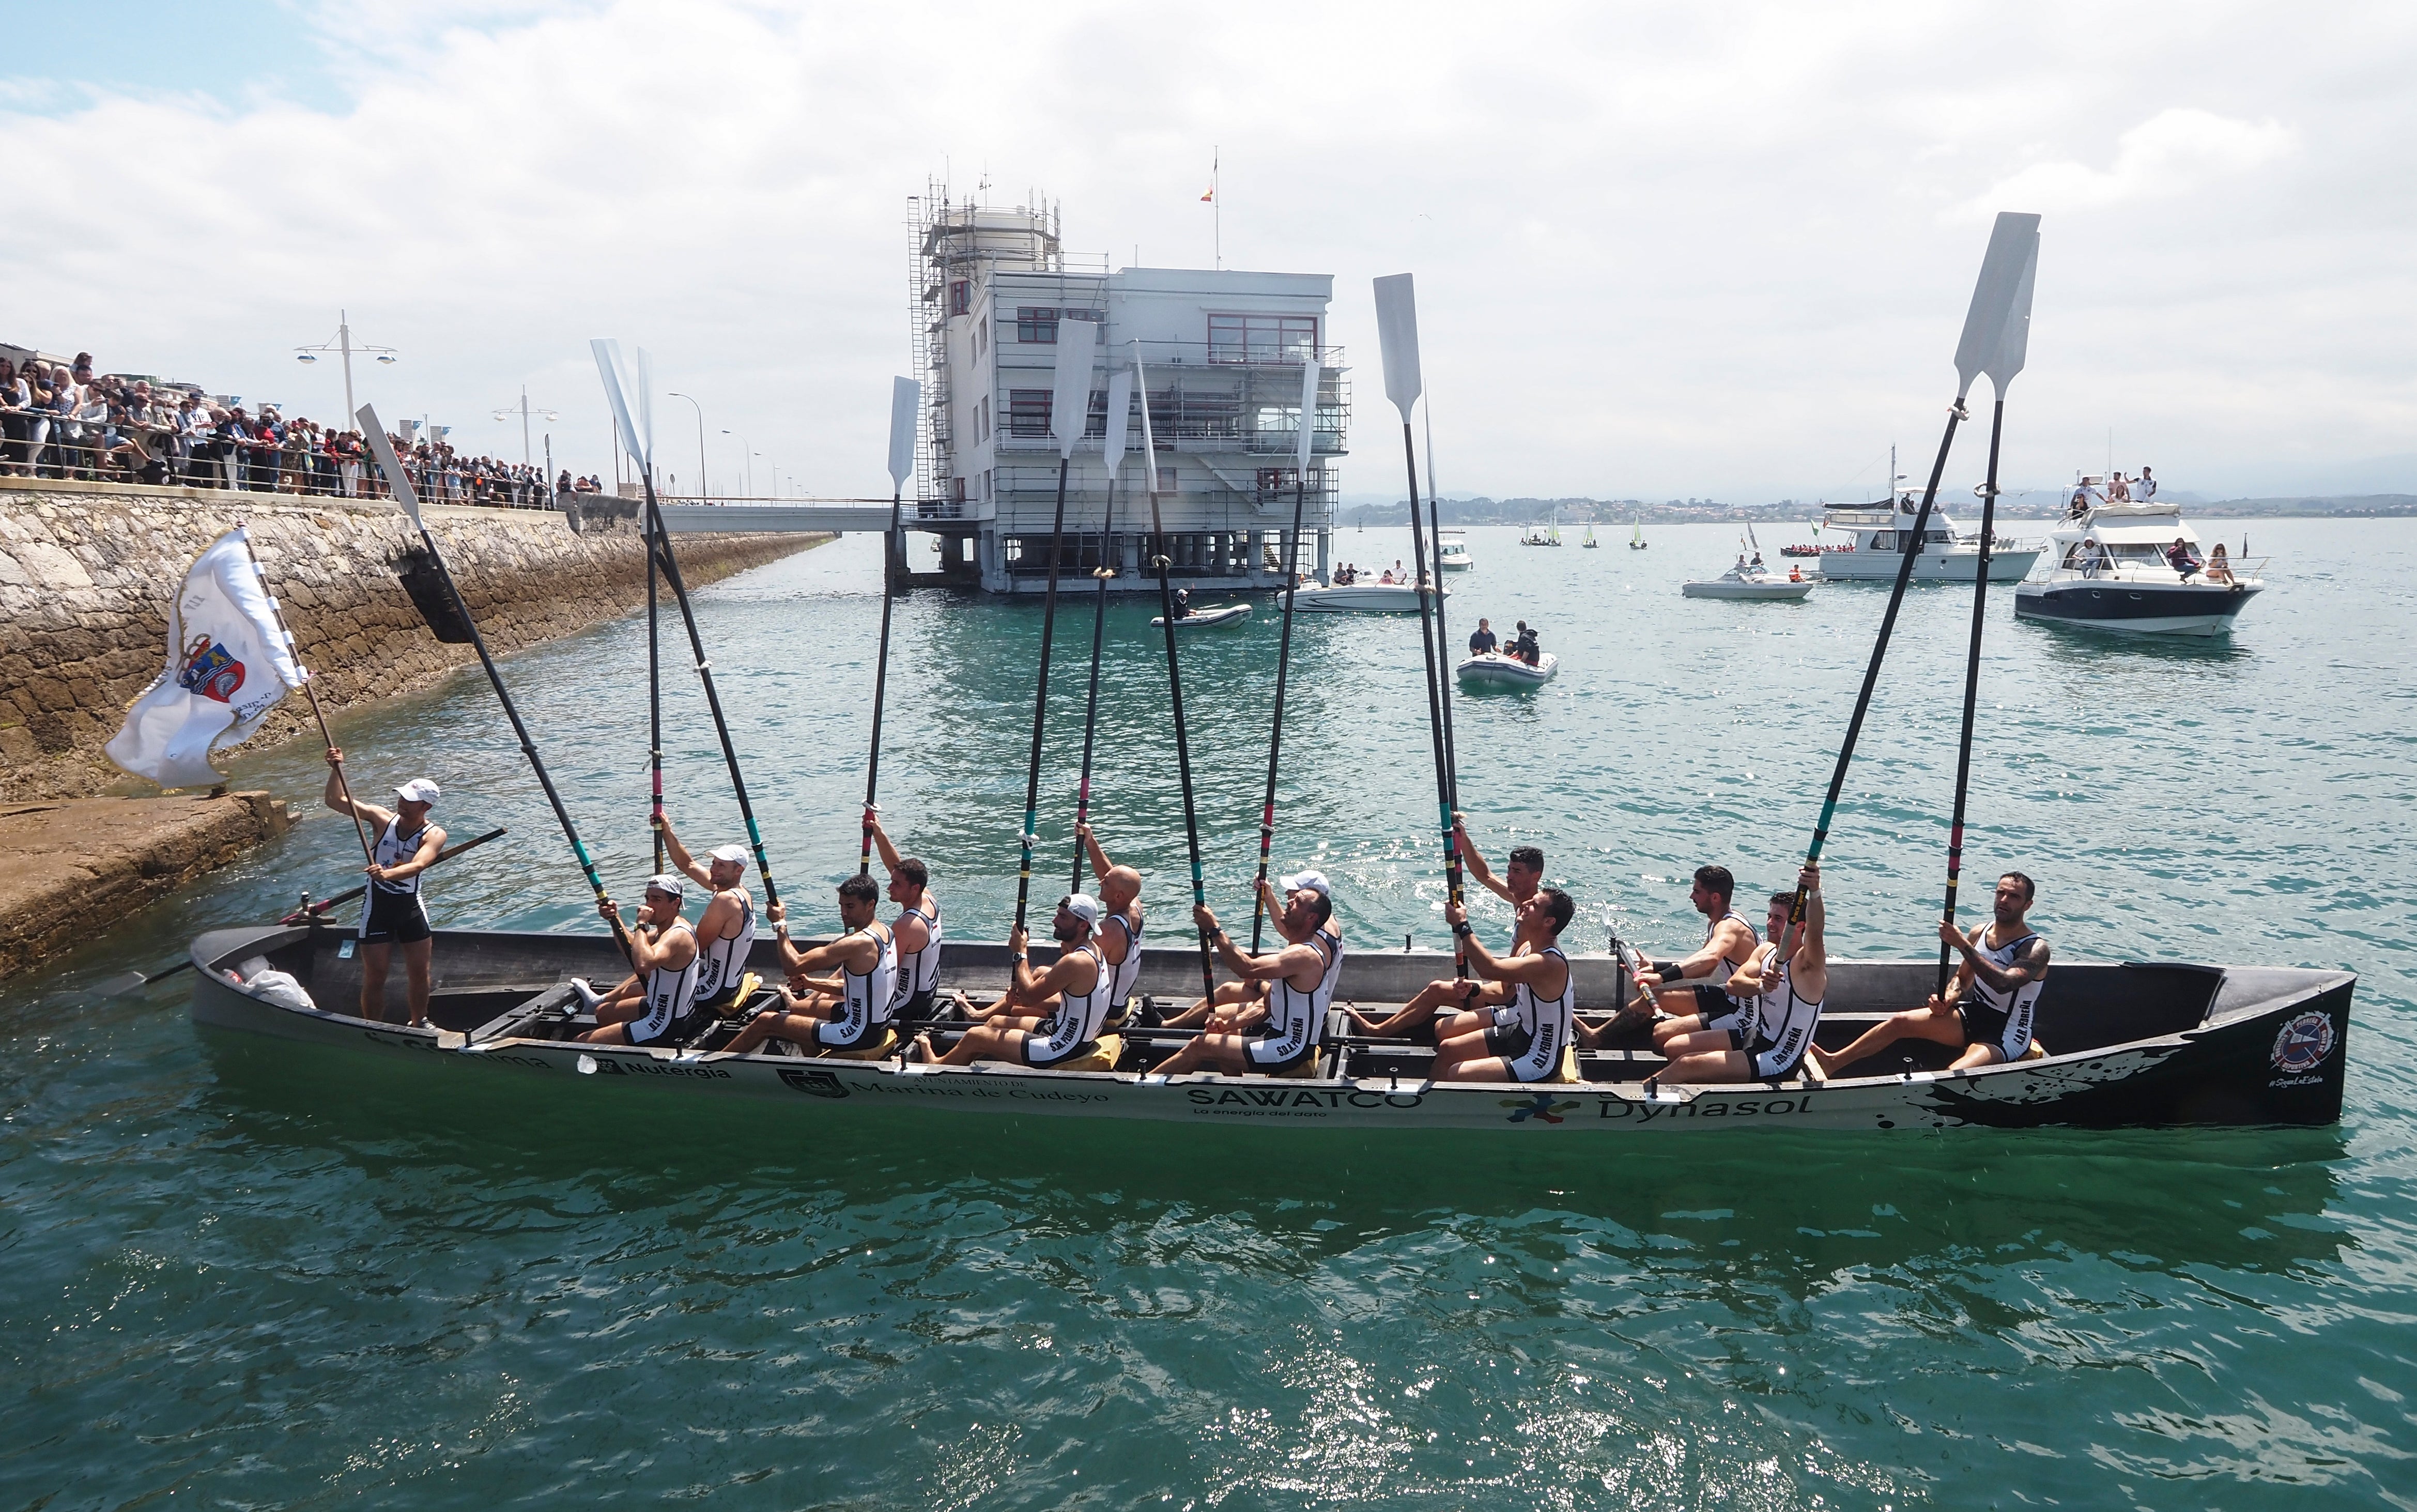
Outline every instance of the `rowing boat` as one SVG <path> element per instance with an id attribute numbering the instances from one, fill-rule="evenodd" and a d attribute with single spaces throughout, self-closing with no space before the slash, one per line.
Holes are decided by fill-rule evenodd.
<path id="1" fill-rule="evenodd" d="M 1428 1047 L 1330 1035 L 1329 1045 L 1303 1077 L 1154 1076 L 1148 1069 L 1178 1042 L 1171 1032 L 1132 1029 L 1102 1043 L 1106 1070 L 1044 1071 L 994 1065 L 956 1067 L 716 1051 L 732 1028 L 724 1022 L 683 1049 L 586 1046 L 568 1038 L 588 1022 L 570 1014 L 570 976 L 615 977 L 622 963 L 609 936 L 447 930 L 436 935 L 430 1029 L 375 1022 L 321 1005 L 356 1004 L 360 968 L 342 949 L 348 932 L 312 924 L 214 930 L 193 941 L 192 1019 L 206 1029 L 343 1047 L 369 1054 L 592 1089 L 654 1082 L 688 1096 L 752 1095 L 827 1110 L 838 1105 L 1318 1127 L 1698 1128 L 1735 1124 L 1833 1129 L 2334 1124 L 2341 1110 L 2354 975 L 2332 970 L 2163 963 L 2056 964 L 2038 1009 L 2037 1032 L 2047 1057 L 1955 1074 L 1942 1047 L 1905 1040 L 1836 1080 L 1647 1088 L 1642 1082 L 1662 1064 L 1644 1041 L 1565 1058 L 1572 1081 L 1529 1085 L 1436 1082 Z M 1934 961 L 1833 962 L 1819 1042 L 1839 1048 L 1885 1012 L 1920 1003 L 1934 986 Z M 1384 950 L 1348 957 L 1343 989 L 1368 1008 L 1400 1002 L 1452 967 L 1448 955 Z M 1147 948 L 1138 990 L 1177 998 L 1197 987 L 1198 958 L 1191 950 Z M 951 942 L 942 948 L 945 982 L 988 985 L 1007 979 L 1003 946 Z M 1581 1009 L 1607 1010 L 1628 987 L 1616 957 L 1584 954 L 1572 959 Z M 772 941 L 757 941 L 750 967 L 768 977 L 779 972 Z"/>

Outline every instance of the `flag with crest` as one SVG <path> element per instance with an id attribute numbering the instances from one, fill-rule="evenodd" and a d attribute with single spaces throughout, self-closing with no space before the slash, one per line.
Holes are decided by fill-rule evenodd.
<path id="1" fill-rule="evenodd" d="M 164 671 L 129 707 L 122 730 L 105 745 L 105 753 L 122 769 L 168 788 L 216 786 L 224 779 L 208 757 L 252 735 L 276 703 L 303 678 L 242 527 L 223 535 L 195 559 L 168 610 Z"/>

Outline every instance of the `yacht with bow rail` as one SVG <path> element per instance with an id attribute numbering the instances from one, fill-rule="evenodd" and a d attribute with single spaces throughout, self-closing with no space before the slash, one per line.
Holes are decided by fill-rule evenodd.
<path id="1" fill-rule="evenodd" d="M 2075 506 L 2049 534 L 2046 571 L 2014 590 L 2014 613 L 2020 618 L 2128 633 L 2210 637 L 2228 634 L 2242 608 L 2266 586 L 2259 572 L 2264 561 L 2248 559 L 2245 540 L 2241 557 L 2223 555 L 2222 544 L 2204 550 L 2197 533 L 2181 519 L 2179 503 L 2108 501 L 2097 488 L 2099 478 L 2084 476 L 2075 491 Z"/>
<path id="2" fill-rule="evenodd" d="M 1921 490 L 1900 490 L 1892 500 L 1829 507 L 1815 531 L 1825 537 L 1815 553 L 1823 579 L 1832 582 L 1893 582 L 1922 504 Z M 1964 530 L 1935 502 L 1916 556 L 1912 577 L 1915 582 L 1972 582 L 1980 552 L 1980 534 Z M 2029 574 L 2044 550 L 2040 544 L 1998 536 L 1991 550 L 1989 578 L 1992 582 L 2018 582 Z"/>

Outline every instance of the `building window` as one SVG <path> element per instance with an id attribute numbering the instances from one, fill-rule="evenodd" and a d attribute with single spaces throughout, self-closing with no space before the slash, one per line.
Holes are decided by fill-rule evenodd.
<path id="1" fill-rule="evenodd" d="M 971 306 L 971 281 L 965 280 L 952 280 L 950 286 L 949 315 L 958 316 L 969 314 Z"/>
<path id="2" fill-rule="evenodd" d="M 1296 361 L 1319 355 L 1317 317 L 1251 314 L 1210 314 L 1208 318 L 1208 360 L 1212 362 L 1263 362 Z"/>
<path id="3" fill-rule="evenodd" d="M 1017 310 L 1017 339 L 1019 342 L 1054 344 L 1056 340 L 1056 327 L 1059 312 L 1056 309 L 1048 307 L 1019 307 Z"/>
<path id="4" fill-rule="evenodd" d="M 1172 465 L 1162 464 L 1156 469 L 1157 484 L 1155 491 L 1166 493 L 1178 491 L 1178 469 Z"/>
<path id="5" fill-rule="evenodd" d="M 987 348 L 987 333 L 988 324 L 986 321 L 974 325 L 974 353 L 977 362 L 985 355 Z"/>
<path id="6" fill-rule="evenodd" d="M 952 498 L 958 502 L 964 502 L 967 497 L 966 480 L 963 476 L 952 477 Z"/>
<path id="7" fill-rule="evenodd" d="M 974 414 L 975 444 L 980 445 L 988 440 L 988 411 L 989 400 L 987 396 L 977 401 Z"/>
<path id="8" fill-rule="evenodd" d="M 1047 389 L 1016 389 L 1010 391 L 1010 434 L 1016 437 L 1048 438 L 1050 432 L 1052 391 Z"/>

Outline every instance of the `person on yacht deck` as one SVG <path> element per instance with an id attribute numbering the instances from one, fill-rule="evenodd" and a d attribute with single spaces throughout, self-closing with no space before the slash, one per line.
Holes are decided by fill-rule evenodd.
<path id="1" fill-rule="evenodd" d="M 2237 581 L 2232 571 L 2226 545 L 2219 540 L 2213 546 L 2205 567 L 2206 580 L 2212 583 L 2236 584 Z"/>
<path id="2" fill-rule="evenodd" d="M 2184 582 L 2199 571 L 2201 564 L 2192 552 L 2186 537 L 2177 537 L 2165 554 L 2166 561 Z"/>
<path id="3" fill-rule="evenodd" d="M 2154 498 L 2157 485 L 2151 475 L 2151 469 L 2144 464 L 2139 476 L 2131 483 L 2131 496 L 2134 502 L 2148 502 Z"/>

